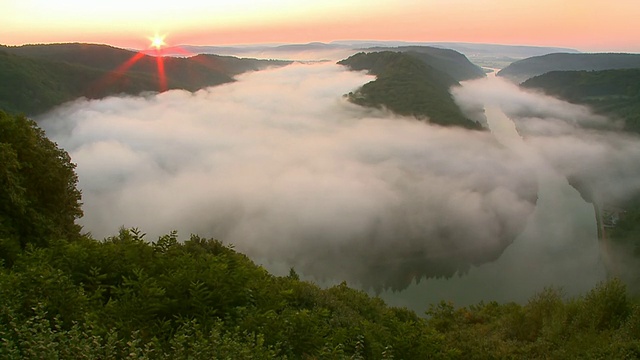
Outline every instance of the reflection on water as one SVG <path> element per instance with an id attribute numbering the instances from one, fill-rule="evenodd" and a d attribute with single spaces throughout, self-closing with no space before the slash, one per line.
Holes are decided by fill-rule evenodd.
<path id="1" fill-rule="evenodd" d="M 497 104 L 485 104 L 485 112 L 490 129 L 500 143 L 522 156 L 523 161 L 531 161 L 537 175 L 539 184 L 538 204 L 525 229 L 505 251 L 497 261 L 470 268 L 470 272 L 447 279 L 426 279 L 400 292 L 383 292 L 379 296 L 391 305 L 408 307 L 421 313 L 431 304 L 444 300 L 451 301 L 456 305 L 463 306 L 483 301 L 524 302 L 532 295 L 549 286 L 561 287 L 566 295 L 572 296 L 584 293 L 606 277 L 604 266 L 600 258 L 597 236 L 597 229 L 593 206 L 585 202 L 574 188 L 569 185 L 566 179 L 558 174 L 526 144 L 518 134 L 512 121 L 505 115 Z M 497 79 L 490 77 L 485 80 L 488 86 Z"/>

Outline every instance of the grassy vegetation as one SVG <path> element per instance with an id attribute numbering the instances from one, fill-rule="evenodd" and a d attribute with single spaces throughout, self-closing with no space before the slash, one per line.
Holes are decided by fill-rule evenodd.
<path id="1" fill-rule="evenodd" d="M 358 90 L 347 95 L 350 101 L 362 106 L 379 107 L 384 107 L 399 115 L 414 116 L 420 119 L 428 119 L 432 123 L 447 126 L 458 126 L 471 129 L 481 129 L 480 125 L 466 118 L 453 100 L 449 91 L 450 87 L 459 83 L 445 73 L 435 69 L 409 53 L 384 51 L 372 53 L 359 53 L 339 62 L 353 70 L 367 70 L 378 78 L 363 86 Z"/>

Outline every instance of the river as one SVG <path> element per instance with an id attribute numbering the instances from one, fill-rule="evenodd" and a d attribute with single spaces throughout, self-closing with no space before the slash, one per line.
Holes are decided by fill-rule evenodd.
<path id="1" fill-rule="evenodd" d="M 429 306 L 442 300 L 450 301 L 457 306 L 465 306 L 483 301 L 497 301 L 502 303 L 513 301 L 522 303 L 546 287 L 561 287 L 565 296 L 575 296 L 585 293 L 607 277 L 601 257 L 593 205 L 586 203 L 575 189 L 568 184 L 567 179 L 556 172 L 519 135 L 512 120 L 506 116 L 498 104 L 485 104 L 484 108 L 489 128 L 499 142 L 515 152 L 522 155 L 523 161 L 533 161 L 539 185 L 538 202 L 524 230 L 504 252 L 498 260 L 471 268 L 466 274 L 460 274 L 448 279 L 425 279 L 400 292 L 387 291 L 379 294 L 389 305 L 405 306 L 422 314 Z M 494 73 L 484 80 L 488 86 L 502 80 L 495 77 Z"/>

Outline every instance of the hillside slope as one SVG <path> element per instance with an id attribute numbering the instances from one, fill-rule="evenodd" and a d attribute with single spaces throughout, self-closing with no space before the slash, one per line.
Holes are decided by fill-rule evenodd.
<path id="1" fill-rule="evenodd" d="M 0 107 L 11 113 L 24 113 L 28 115 L 34 115 L 44 112 L 53 107 L 82 96 L 90 98 L 98 98 L 112 94 L 125 93 L 134 94 L 147 90 L 158 89 L 158 80 L 150 74 L 138 73 L 117 74 L 78 65 L 41 59 L 26 58 L 0 51 Z"/>
<path id="2" fill-rule="evenodd" d="M 365 50 L 370 51 L 378 52 L 383 51 L 391 51 L 408 53 L 421 60 L 426 64 L 448 75 L 456 81 L 461 81 L 485 77 L 484 71 L 479 67 L 470 62 L 465 55 L 453 50 L 427 46 L 401 46 L 399 47 L 376 47 Z"/>
<path id="3" fill-rule="evenodd" d="M 626 69 L 595 71 L 554 71 L 529 79 L 521 85 L 526 88 L 543 90 L 546 94 L 560 98 L 570 102 L 589 106 L 596 112 L 625 122 L 625 130 L 640 134 L 640 68 L 635 69 Z"/>
<path id="4" fill-rule="evenodd" d="M 525 59 L 515 62 L 498 72 L 498 76 L 504 77 L 512 81 L 520 83 L 530 78 L 552 71 L 574 71 L 585 70 L 589 71 L 600 70 L 617 69 L 640 68 L 640 54 L 610 53 L 575 54 L 563 53 L 556 53 L 542 56 L 538 56 Z"/>
<path id="5" fill-rule="evenodd" d="M 243 72 L 291 64 L 287 61 L 244 59 L 226 56 L 208 55 L 199 55 L 188 58 L 157 57 L 104 45 L 74 43 L 70 44 L 28 45 L 16 47 L 0 46 L 0 79 L 6 80 L 0 84 L 0 101 L 6 110 L 34 115 L 47 110 L 54 106 L 81 96 L 92 98 L 98 98 L 118 93 L 137 94 L 143 91 L 163 91 L 169 89 L 182 89 L 193 91 L 207 86 L 211 86 L 233 81 L 233 76 Z M 163 71 L 165 79 L 159 75 Z"/>
<path id="6" fill-rule="evenodd" d="M 356 71 L 367 70 L 378 78 L 363 86 L 358 90 L 347 95 L 350 101 L 363 106 L 378 107 L 384 107 L 399 115 L 414 116 L 420 119 L 428 118 L 431 123 L 447 126 L 458 126 L 473 129 L 480 129 L 480 125 L 466 118 L 453 100 L 449 91 L 450 87 L 459 84 L 454 78 L 426 64 L 413 54 L 398 52 L 385 51 L 370 53 L 359 53 L 337 63 Z"/>

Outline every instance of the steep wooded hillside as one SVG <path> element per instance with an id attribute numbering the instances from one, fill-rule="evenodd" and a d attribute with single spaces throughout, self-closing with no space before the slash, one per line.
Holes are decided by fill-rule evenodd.
<path id="1" fill-rule="evenodd" d="M 456 80 L 447 74 L 428 65 L 411 53 L 385 51 L 370 53 L 359 53 L 339 62 L 353 70 L 368 70 L 371 74 L 376 75 L 376 80 L 369 82 L 356 91 L 347 95 L 350 101 L 363 106 L 384 107 L 397 114 L 416 117 L 420 119 L 428 118 L 431 123 L 447 126 L 458 126 L 474 129 L 479 129 L 480 125 L 466 118 L 453 100 L 448 88 L 459 84 Z"/>
<path id="2" fill-rule="evenodd" d="M 126 50 L 104 45 L 73 43 L 68 44 L 28 45 L 16 47 L 0 46 L 0 104 L 9 112 L 23 112 L 28 115 L 34 115 L 46 111 L 52 107 L 79 97 L 98 98 L 115 94 L 137 94 L 144 91 L 162 91 L 170 89 L 182 89 L 194 91 L 204 87 L 217 85 L 233 81 L 233 76 L 243 72 L 291 64 L 287 61 L 244 59 L 227 56 L 201 55 L 185 58 L 148 56 L 143 53 Z"/>
<path id="3" fill-rule="evenodd" d="M 498 72 L 498 76 L 504 77 L 512 81 L 520 83 L 530 78 L 552 71 L 575 71 L 584 70 L 588 71 L 599 70 L 617 69 L 640 68 L 640 54 L 612 53 L 595 53 L 583 54 L 556 53 L 546 55 L 533 57 L 517 61 Z"/>

